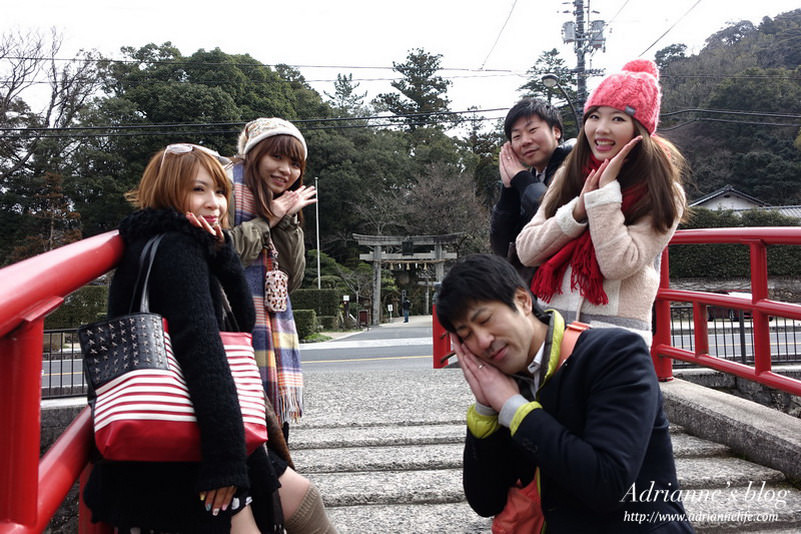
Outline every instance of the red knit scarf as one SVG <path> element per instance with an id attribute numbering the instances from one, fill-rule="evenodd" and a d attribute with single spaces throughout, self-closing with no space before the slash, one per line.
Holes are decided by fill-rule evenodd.
<path id="1" fill-rule="evenodd" d="M 595 305 L 608 305 L 608 298 L 603 287 L 604 278 L 601 272 L 588 227 L 582 234 L 568 243 L 560 250 L 538 267 L 531 284 L 532 293 L 545 302 L 549 302 L 555 293 L 561 294 L 562 281 L 568 266 L 572 267 L 571 280 L 571 290 L 577 290 L 590 302 Z M 624 214 L 628 214 L 635 202 L 645 193 L 646 187 L 642 182 L 623 191 L 621 209 Z M 602 162 L 591 155 L 590 160 L 585 168 L 585 174 L 598 169 Z"/>

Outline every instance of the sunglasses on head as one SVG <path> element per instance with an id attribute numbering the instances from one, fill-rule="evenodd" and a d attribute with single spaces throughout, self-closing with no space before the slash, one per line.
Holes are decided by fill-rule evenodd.
<path id="1" fill-rule="evenodd" d="M 161 165 L 163 165 L 167 154 L 184 154 L 192 151 L 193 150 L 199 150 L 213 157 L 224 167 L 231 163 L 231 160 L 221 155 L 217 152 L 206 147 L 194 144 L 186 143 L 177 143 L 166 146 L 163 152 L 161 160 Z"/>

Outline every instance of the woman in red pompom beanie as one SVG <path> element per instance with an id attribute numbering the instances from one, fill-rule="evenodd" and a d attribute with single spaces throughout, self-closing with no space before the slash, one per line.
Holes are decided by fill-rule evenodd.
<path id="1" fill-rule="evenodd" d="M 656 135 L 661 96 L 658 68 L 651 60 L 635 60 L 626 64 L 621 72 L 607 76 L 586 101 L 582 127 L 575 147 L 555 177 L 534 217 L 519 234 L 515 245 L 523 264 L 538 267 L 531 288 L 542 304 L 563 314 L 566 321 L 579 320 L 598 326 L 618 326 L 640 333 L 649 345 L 651 341 L 651 309 L 658 289 L 661 252 L 672 237 L 687 207 L 682 184 L 686 168 L 685 160 L 673 144 Z"/>

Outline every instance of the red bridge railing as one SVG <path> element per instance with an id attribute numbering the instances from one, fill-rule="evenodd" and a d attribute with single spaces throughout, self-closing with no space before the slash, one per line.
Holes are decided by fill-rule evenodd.
<path id="1" fill-rule="evenodd" d="M 677 231 L 669 246 L 692 244 L 738 244 L 748 246 L 750 251 L 751 299 L 696 291 L 683 291 L 670 289 L 669 278 L 669 249 L 664 250 L 662 259 L 661 282 L 656 301 L 656 330 L 652 346 L 652 354 L 657 375 L 662 380 L 672 379 L 672 360 L 676 359 L 693 363 L 727 373 L 796 395 L 801 395 L 801 381 L 772 372 L 769 324 L 769 316 L 801 320 L 801 305 L 776 301 L 768 299 L 767 245 L 801 245 L 801 227 L 754 227 L 750 228 L 724 228 L 687 230 Z M 707 317 L 707 310 L 710 305 L 751 312 L 753 324 L 754 356 L 754 366 L 727 360 L 710 355 Z M 691 302 L 693 309 L 694 341 L 694 352 L 671 346 L 671 302 Z"/>
<path id="2" fill-rule="evenodd" d="M 114 267 L 122 255 L 123 245 L 115 231 L 71 244 L 0 270 L 0 407 L 0 533 L 40 533 L 45 529 L 71 488 L 87 467 L 92 431 L 88 410 L 84 410 L 44 455 L 39 459 L 41 414 L 40 407 L 44 317 L 60 305 L 66 296 Z M 90 524 L 88 511 L 81 506 L 81 534 L 111 532 L 106 526 Z"/>

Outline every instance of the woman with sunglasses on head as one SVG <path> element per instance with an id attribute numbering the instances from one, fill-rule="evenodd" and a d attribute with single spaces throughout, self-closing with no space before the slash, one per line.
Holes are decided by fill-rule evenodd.
<path id="1" fill-rule="evenodd" d="M 575 147 L 555 177 L 533 219 L 523 228 L 516 241 L 517 252 L 524 265 L 538 267 L 530 287 L 543 306 L 556 309 L 569 321 L 578 320 L 598 326 L 617 326 L 640 333 L 650 346 L 652 307 L 658 287 L 661 253 L 673 235 L 685 211 L 686 203 L 682 183 L 686 168 L 685 160 L 673 144 L 656 134 L 661 95 L 656 64 L 647 60 L 635 60 L 625 65 L 622 72 L 606 77 L 586 102 L 583 124 Z"/>
<path id="2" fill-rule="evenodd" d="M 235 386 L 220 335 L 221 329 L 230 330 L 233 323 L 243 332 L 252 330 L 256 315 L 243 270 L 225 229 L 231 186 L 216 153 L 198 145 L 179 144 L 166 147 L 150 160 L 136 189 L 127 196 L 139 209 L 123 220 L 118 229 L 126 247 L 109 289 L 108 316 L 112 318 L 128 314 L 135 295 L 142 251 L 152 237 L 162 235 L 150 272 L 148 288 L 150 311 L 166 318 L 174 355 L 182 369 L 200 431 L 201 462 L 115 462 L 99 458 L 94 465 L 83 495 L 95 521 L 112 524 L 122 533 L 245 533 L 274 532 L 282 523 L 282 514 L 291 520 L 298 506 L 292 495 L 306 492 L 309 482 L 287 467 L 279 479 L 264 445 L 247 457 L 243 422 Z M 282 511 L 274 508 L 276 490 L 289 495 Z M 223 301 L 228 300 L 234 321 L 225 317 Z"/>

